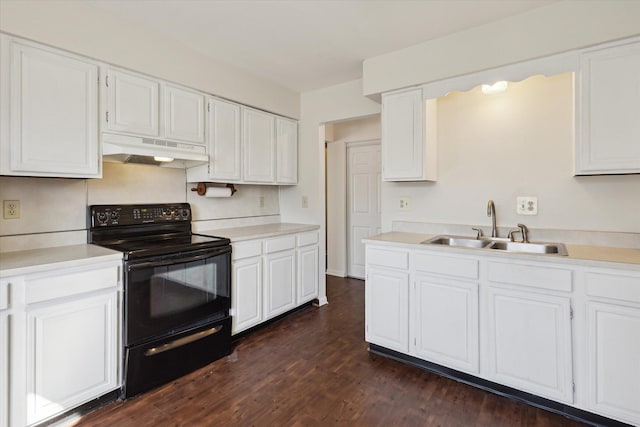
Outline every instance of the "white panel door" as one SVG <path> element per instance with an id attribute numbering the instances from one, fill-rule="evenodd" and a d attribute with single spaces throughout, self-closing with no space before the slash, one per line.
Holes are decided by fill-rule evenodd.
<path id="1" fill-rule="evenodd" d="M 159 91 L 160 85 L 158 81 L 128 72 L 112 69 L 108 69 L 104 84 L 107 88 L 106 129 L 112 131 L 130 133 L 157 138 L 159 134 Z"/>
<path id="2" fill-rule="evenodd" d="M 416 276 L 414 293 L 411 299 L 414 314 L 415 335 L 414 350 L 416 356 L 429 361 L 471 373 L 479 374 L 479 348 L 478 287 L 477 283 L 422 276 Z"/>
<path id="3" fill-rule="evenodd" d="M 209 178 L 218 180 L 224 180 L 228 182 L 233 182 L 240 181 L 242 177 L 241 172 L 241 139 L 240 116 L 240 106 L 235 104 L 212 98 L 208 100 L 209 109 L 208 114 L 208 123 L 209 127 L 208 138 L 209 160 L 210 158 Z"/>
<path id="4" fill-rule="evenodd" d="M 297 156 L 298 130 L 296 121 L 279 117 L 276 120 L 276 180 L 277 184 L 297 184 L 297 167 L 298 161 Z"/>
<path id="5" fill-rule="evenodd" d="M 297 269 L 298 273 L 297 290 L 297 305 L 300 305 L 318 297 L 319 279 L 319 250 L 318 245 L 312 245 L 303 247 L 297 249 Z"/>
<path id="6" fill-rule="evenodd" d="M 365 338 L 367 342 L 379 345 L 383 347 L 405 353 L 409 353 L 409 273 L 374 268 L 370 268 L 367 273 L 367 277 L 365 285 Z"/>
<path id="7" fill-rule="evenodd" d="M 262 183 L 275 183 L 275 118 L 273 115 L 263 112 L 246 108 L 243 108 L 243 126 L 242 141 L 244 163 L 243 168 L 243 173 L 244 181 Z"/>
<path id="8" fill-rule="evenodd" d="M 569 403 L 573 402 L 570 303 L 570 298 L 488 287 L 488 332 L 487 336 L 489 343 L 489 379 L 525 391 L 555 400 Z"/>
<path id="9" fill-rule="evenodd" d="M 118 351 L 117 323 L 115 318 L 117 314 L 116 291 L 74 300 L 40 306 L 27 311 L 27 423 L 32 424 L 81 404 L 116 388 L 118 384 L 116 359 Z"/>
<path id="10" fill-rule="evenodd" d="M 349 276 L 362 279 L 365 274 L 365 249 L 362 239 L 379 233 L 381 226 L 380 191 L 381 187 L 380 148 L 379 142 L 371 144 L 352 144 L 348 146 L 347 155 L 348 160 L 347 173 L 348 177 L 347 186 L 347 221 L 348 269 L 347 273 Z"/>
<path id="11" fill-rule="evenodd" d="M 8 336 L 9 338 L 8 316 L 8 312 L 0 310 L 0 427 L 4 427 L 8 426 L 9 391 L 8 367 L 9 357 Z"/>
<path id="12" fill-rule="evenodd" d="M 262 291 L 263 287 L 262 272 L 262 261 L 260 257 L 254 257 L 233 262 L 232 277 L 232 333 L 235 334 L 258 324 L 263 320 L 262 312 L 263 298 Z"/>
<path id="13" fill-rule="evenodd" d="M 595 174 L 636 173 L 640 172 L 640 42 L 598 50 L 582 54 L 579 93 L 578 138 L 576 146 L 576 174 Z"/>
<path id="14" fill-rule="evenodd" d="M 588 399 L 589 409 L 601 414 L 625 421 L 634 425 L 640 425 L 640 309 L 602 303 L 588 302 L 587 307 L 588 377 Z"/>
<path id="15" fill-rule="evenodd" d="M 163 88 L 164 106 L 164 137 L 169 139 L 200 144 L 205 144 L 205 128 L 204 124 L 205 112 L 205 99 L 203 94 L 171 85 L 165 84 Z"/>
<path id="16" fill-rule="evenodd" d="M 265 320 L 286 312 L 294 308 L 296 304 L 295 294 L 296 288 L 295 250 L 288 250 L 267 255 L 265 258 L 265 277 L 264 288 L 266 293 L 264 303 Z"/>
<path id="17" fill-rule="evenodd" d="M 3 108 L 7 107 L 5 100 L 9 99 L 9 123 L 2 123 L 10 128 L 10 157 L 2 161 L 3 169 L 1 174 L 64 177 L 100 177 L 101 164 L 98 135 L 98 66 L 71 55 L 14 41 L 7 43 L 7 38 L 3 38 L 3 49 L 10 49 L 10 69 L 6 63 L 7 55 L 3 54 L 2 78 L 11 80 L 8 85 L 3 81 Z"/>

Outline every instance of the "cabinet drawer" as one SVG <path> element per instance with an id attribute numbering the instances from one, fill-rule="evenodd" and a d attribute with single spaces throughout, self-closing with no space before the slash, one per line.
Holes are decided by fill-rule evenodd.
<path id="1" fill-rule="evenodd" d="M 586 287 L 586 293 L 590 296 L 616 299 L 631 302 L 640 303 L 640 276 L 622 275 L 606 273 L 587 272 L 585 277 Z"/>
<path id="2" fill-rule="evenodd" d="M 254 240 L 252 241 L 239 242 L 237 243 L 232 243 L 232 259 L 235 260 L 257 256 L 262 255 L 262 240 Z"/>
<path id="3" fill-rule="evenodd" d="M 295 248 L 296 242 L 295 235 L 289 235 L 285 236 L 279 237 L 265 240 L 265 253 L 271 253 L 279 251 L 291 249 Z"/>
<path id="4" fill-rule="evenodd" d="M 479 275 L 479 261 L 475 259 L 461 258 L 446 256 L 420 253 L 416 253 L 415 258 L 415 267 L 417 272 L 432 273 L 470 279 L 478 279 Z"/>
<path id="5" fill-rule="evenodd" d="M 73 270 L 51 271 L 44 273 L 26 277 L 25 281 L 26 299 L 26 303 L 30 304 L 53 299 L 75 295 L 98 290 L 112 288 L 116 288 L 118 284 L 118 266 L 112 264 L 108 265 L 99 265 L 87 270 Z"/>
<path id="6" fill-rule="evenodd" d="M 488 279 L 492 282 L 519 285 L 558 291 L 571 292 L 572 288 L 572 271 L 558 268 L 554 268 L 546 266 L 535 266 L 512 263 L 488 262 Z"/>
<path id="7" fill-rule="evenodd" d="M 318 233 L 317 231 L 313 231 L 311 232 L 301 233 L 297 235 L 297 246 L 302 246 L 314 244 L 318 243 Z"/>
<path id="8" fill-rule="evenodd" d="M 1 281 L 0 282 L 0 310 L 9 308 L 9 281 L 3 281 L 5 280 Z"/>
<path id="9" fill-rule="evenodd" d="M 377 248 L 366 248 L 366 264 L 387 267 L 402 269 L 409 269 L 409 253 L 406 251 L 396 251 Z"/>

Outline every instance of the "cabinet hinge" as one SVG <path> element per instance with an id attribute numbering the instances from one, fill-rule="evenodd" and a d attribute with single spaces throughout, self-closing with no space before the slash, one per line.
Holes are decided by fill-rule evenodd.
<path id="1" fill-rule="evenodd" d="M 417 346 L 417 340 L 418 339 L 414 338 L 414 346 Z"/>
<path id="2" fill-rule="evenodd" d="M 574 316 L 574 312 L 572 307 L 570 307 L 570 320 L 573 320 Z"/>
<path id="3" fill-rule="evenodd" d="M 105 77 L 105 83 L 106 87 L 109 87 L 109 77 L 107 74 Z"/>
<path id="4" fill-rule="evenodd" d="M 572 382 L 572 391 L 575 395 L 575 387 L 576 389 L 575 385 L 575 382 Z"/>
<path id="5" fill-rule="evenodd" d="M 207 112 L 210 112 L 210 103 L 207 103 Z"/>
<path id="6" fill-rule="evenodd" d="M 107 112 L 109 111 L 105 112 L 105 119 L 108 124 L 109 120 L 109 112 Z"/>

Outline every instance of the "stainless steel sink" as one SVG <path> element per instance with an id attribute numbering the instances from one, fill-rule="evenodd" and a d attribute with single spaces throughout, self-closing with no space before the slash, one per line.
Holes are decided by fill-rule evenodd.
<path id="1" fill-rule="evenodd" d="M 454 236 L 444 235 L 440 235 L 420 243 L 427 244 L 449 246 L 459 247 L 474 248 L 481 248 L 485 247 L 491 243 L 491 240 L 468 238 L 470 237 Z"/>
<path id="2" fill-rule="evenodd" d="M 536 243 L 532 242 L 528 243 L 496 241 L 487 246 L 488 249 L 501 250 L 512 252 L 517 252 L 541 254 L 555 254 L 563 256 L 567 256 L 568 254 L 565 245 L 561 243 Z"/>
<path id="3" fill-rule="evenodd" d="M 539 254 L 548 254 L 564 256 L 569 255 L 564 244 L 560 243 L 526 242 L 513 242 L 509 241 L 504 238 L 489 238 L 485 237 L 475 238 L 461 236 L 443 235 L 439 235 L 420 243 L 422 244 L 483 249 L 500 250 L 508 252 L 513 252 Z"/>

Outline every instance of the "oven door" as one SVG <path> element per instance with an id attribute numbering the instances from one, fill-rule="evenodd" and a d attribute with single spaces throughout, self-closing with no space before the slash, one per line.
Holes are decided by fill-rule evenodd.
<path id="1" fill-rule="evenodd" d="M 231 246 L 129 261 L 125 262 L 125 345 L 131 345 L 178 332 L 195 325 L 225 317 L 230 309 L 231 263 Z"/>

